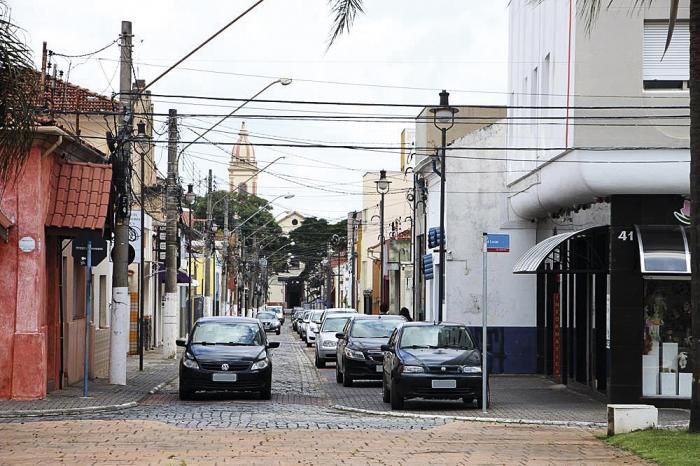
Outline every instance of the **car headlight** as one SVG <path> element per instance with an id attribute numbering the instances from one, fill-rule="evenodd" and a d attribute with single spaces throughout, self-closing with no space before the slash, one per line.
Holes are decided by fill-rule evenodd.
<path id="1" fill-rule="evenodd" d="M 354 350 L 346 347 L 344 351 L 344 353 L 347 358 L 354 359 L 363 360 L 365 359 L 364 354 L 360 351 Z"/>
<path id="2" fill-rule="evenodd" d="M 266 358 L 260 360 L 256 362 L 251 366 L 251 370 L 262 370 L 268 367 L 269 365 L 269 360 Z"/>
<path id="3" fill-rule="evenodd" d="M 199 365 L 198 364 L 192 355 L 186 352 L 183 358 L 183 365 L 188 368 L 193 369 L 199 369 Z"/>
<path id="4" fill-rule="evenodd" d="M 330 340 L 326 340 L 322 342 L 322 346 L 325 347 L 329 348 L 333 348 L 337 346 L 337 342 L 335 341 Z"/>
<path id="5" fill-rule="evenodd" d="M 425 371 L 423 367 L 419 366 L 414 366 L 410 365 L 408 366 L 403 366 L 402 371 L 402 373 L 424 373 Z"/>
<path id="6" fill-rule="evenodd" d="M 317 324 L 312 322 L 309 326 L 311 331 L 314 332 L 318 330 L 318 328 Z"/>
<path id="7" fill-rule="evenodd" d="M 480 374 L 482 371 L 481 367 L 475 366 L 465 366 L 461 369 L 463 373 L 472 374 Z"/>

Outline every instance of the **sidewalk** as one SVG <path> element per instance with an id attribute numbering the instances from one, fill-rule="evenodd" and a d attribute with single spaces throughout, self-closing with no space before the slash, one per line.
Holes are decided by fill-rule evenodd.
<path id="1" fill-rule="evenodd" d="M 48 394 L 47 398 L 40 400 L 0 400 L 0 417 L 39 416 L 73 414 L 83 412 L 92 412 L 122 409 L 134 406 L 152 391 L 157 391 L 162 386 L 173 380 L 177 375 L 177 359 L 167 360 L 162 358 L 161 351 L 158 349 L 144 353 L 144 369 L 141 373 L 138 368 L 139 364 L 139 356 L 129 356 L 127 362 L 127 386 L 110 385 L 108 379 L 91 380 L 89 384 L 88 398 L 82 398 L 83 387 L 82 382 Z"/>

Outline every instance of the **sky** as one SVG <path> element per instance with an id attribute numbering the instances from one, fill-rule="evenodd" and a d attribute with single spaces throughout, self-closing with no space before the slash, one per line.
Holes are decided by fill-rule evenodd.
<path id="1" fill-rule="evenodd" d="M 507 80 L 507 0 L 365 0 L 365 14 L 358 16 L 352 30 L 327 48 L 332 19 L 328 0 L 267 0 L 150 88 L 154 94 L 221 97 L 247 99 L 278 78 L 292 78 L 290 86 L 274 85 L 259 98 L 278 100 L 391 103 L 436 105 L 440 89 L 448 89 L 452 105 L 505 104 Z M 117 39 L 122 19 L 133 22 L 135 74 L 148 82 L 254 3 L 250 0 L 124 0 L 118 3 L 89 0 L 8 0 L 15 23 L 24 29 L 23 33 L 39 67 L 43 40 L 55 52 L 74 56 L 98 50 Z M 184 183 L 194 183 L 198 193 L 203 194 L 208 170 L 213 170 L 217 188 L 227 189 L 230 151 L 242 122 L 246 122 L 252 143 L 321 143 L 363 145 L 374 144 L 399 146 L 401 130 L 412 125 L 407 122 L 304 121 L 275 118 L 271 115 L 341 115 L 346 112 L 416 116 L 417 108 L 326 106 L 252 102 L 209 134 L 207 140 L 230 145 L 196 145 L 187 150 L 179 170 Z M 361 177 L 367 171 L 399 170 L 399 154 L 351 149 L 273 147 L 255 147 L 259 166 L 284 156 L 258 177 L 258 195 L 270 199 L 292 192 L 296 197 L 274 201 L 275 211 L 296 210 L 306 216 L 316 216 L 335 221 L 361 208 Z M 119 87 L 117 43 L 97 54 L 84 58 L 53 58 L 70 82 L 109 96 Z M 200 114 L 227 114 L 240 103 L 229 101 L 196 100 L 153 96 L 156 114 L 166 114 L 171 107 L 183 116 L 179 121 L 180 142 L 190 141 L 219 119 Z M 167 155 L 164 144 L 159 144 L 154 155 L 160 172 L 166 172 Z M 156 115 L 154 125 L 163 142 L 167 138 L 165 117 Z"/>

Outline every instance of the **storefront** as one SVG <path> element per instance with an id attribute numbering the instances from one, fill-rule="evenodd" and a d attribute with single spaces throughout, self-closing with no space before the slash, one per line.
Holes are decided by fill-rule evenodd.
<path id="1" fill-rule="evenodd" d="M 611 402 L 631 403 L 642 402 L 663 406 L 685 406 L 689 404 L 692 376 L 690 308 L 690 262 L 687 233 L 673 215 L 684 203 L 680 196 L 614 196 L 608 201 L 610 225 L 593 225 L 554 234 L 538 243 L 523 255 L 514 267 L 514 273 L 538 274 L 537 288 L 538 372 L 548 375 L 563 384 L 582 384 L 599 393 Z"/>

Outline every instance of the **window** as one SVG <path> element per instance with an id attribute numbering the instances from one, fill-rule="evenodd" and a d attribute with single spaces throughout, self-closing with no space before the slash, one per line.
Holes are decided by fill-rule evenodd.
<path id="1" fill-rule="evenodd" d="M 551 60 L 549 52 L 545 57 L 542 67 L 541 86 L 541 106 L 545 107 L 549 106 L 550 82 L 550 62 Z"/>
<path id="2" fill-rule="evenodd" d="M 668 50 L 664 53 L 668 30 L 668 22 L 662 21 L 648 21 L 644 23 L 643 82 L 645 89 L 687 89 L 689 78 L 689 22 L 676 22 L 672 39 Z"/>

